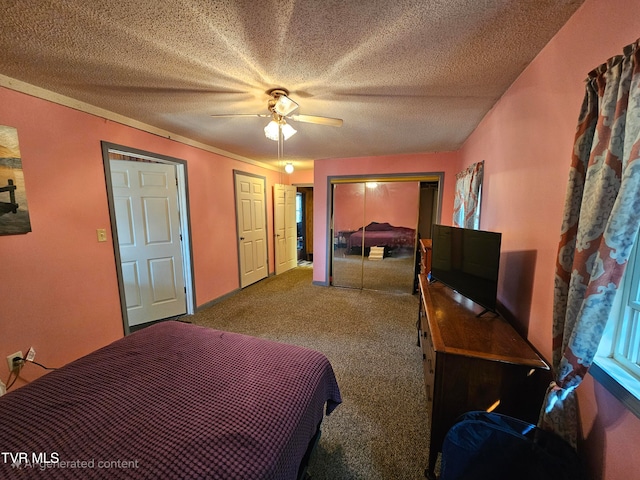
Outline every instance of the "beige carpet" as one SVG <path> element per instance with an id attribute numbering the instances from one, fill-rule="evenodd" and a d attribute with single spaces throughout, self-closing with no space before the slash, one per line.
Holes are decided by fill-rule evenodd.
<path id="1" fill-rule="evenodd" d="M 275 277 L 271 277 L 246 288 L 230 298 L 187 318 L 194 323 L 223 330 L 238 332 L 304 346 L 323 352 L 332 363 L 343 397 L 343 403 L 323 422 L 321 440 L 310 463 L 309 472 L 314 480 L 331 480 L 350 479 L 367 480 L 424 478 L 428 447 L 426 408 L 420 349 L 416 346 L 417 334 L 415 329 L 418 307 L 417 296 L 318 286 L 312 285 L 312 269 L 299 267 Z"/>
<path id="2" fill-rule="evenodd" d="M 414 285 L 414 257 L 386 257 L 380 260 L 371 260 L 367 257 L 362 257 L 355 255 L 342 257 L 336 257 L 333 262 L 333 284 L 345 287 L 353 287 L 395 293 L 412 293 Z"/>

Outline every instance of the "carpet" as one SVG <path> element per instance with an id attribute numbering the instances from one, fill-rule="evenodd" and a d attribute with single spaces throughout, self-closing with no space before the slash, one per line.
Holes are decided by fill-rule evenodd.
<path id="1" fill-rule="evenodd" d="M 267 278 L 188 318 L 193 323 L 218 329 L 237 332 L 303 346 L 323 352 L 332 363 L 344 402 L 323 422 L 321 439 L 309 464 L 309 473 L 314 480 L 343 480 L 419 479 L 424 478 L 428 449 L 426 402 L 422 368 L 422 357 L 417 342 L 416 322 L 418 311 L 418 296 L 409 294 L 399 294 L 312 285 L 312 268 L 295 268 L 280 275 Z"/>

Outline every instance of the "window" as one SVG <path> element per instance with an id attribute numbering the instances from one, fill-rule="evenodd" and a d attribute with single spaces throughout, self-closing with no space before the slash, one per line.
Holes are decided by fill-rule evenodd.
<path id="1" fill-rule="evenodd" d="M 630 259 L 607 324 L 592 367 L 590 371 L 595 378 L 606 387 L 623 403 L 640 418 L 640 249 L 636 240 Z"/>
<path id="2" fill-rule="evenodd" d="M 640 349 L 640 330 L 638 324 L 640 312 L 640 304 L 639 300 L 640 296 L 639 284 L 640 276 L 640 269 L 634 268 L 631 276 L 630 285 L 623 300 L 624 308 L 623 314 L 618 323 L 615 335 L 613 354 L 613 358 L 630 371 L 635 376 L 640 379 L 640 365 L 638 365 Z"/>

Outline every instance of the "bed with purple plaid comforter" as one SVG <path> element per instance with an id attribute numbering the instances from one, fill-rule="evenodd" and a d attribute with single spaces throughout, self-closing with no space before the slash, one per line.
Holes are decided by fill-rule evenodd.
<path id="1" fill-rule="evenodd" d="M 347 244 L 348 250 L 356 248 L 366 248 L 374 246 L 393 248 L 403 247 L 408 248 L 415 248 L 415 229 L 404 227 L 399 227 L 393 226 L 388 223 L 372 222 L 364 228 L 363 227 L 352 233 L 349 238 Z"/>
<path id="2" fill-rule="evenodd" d="M 295 479 L 303 457 L 325 414 L 329 414 L 342 401 L 331 364 L 323 354 L 302 347 L 176 322 L 164 322 L 144 329 L 115 342 L 0 398 L 0 478 L 95 479 Z"/>

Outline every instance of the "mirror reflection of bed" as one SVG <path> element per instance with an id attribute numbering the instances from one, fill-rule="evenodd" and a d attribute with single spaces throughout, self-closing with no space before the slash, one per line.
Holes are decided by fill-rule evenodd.
<path id="1" fill-rule="evenodd" d="M 421 207 L 421 183 L 417 181 L 362 182 L 334 184 L 333 193 L 333 229 L 334 234 L 332 276 L 333 286 L 376 290 L 397 293 L 413 293 L 414 287 L 418 223 Z M 433 212 L 429 210 L 426 224 L 431 225 Z M 431 190 L 431 196 L 435 199 L 437 188 Z"/>

